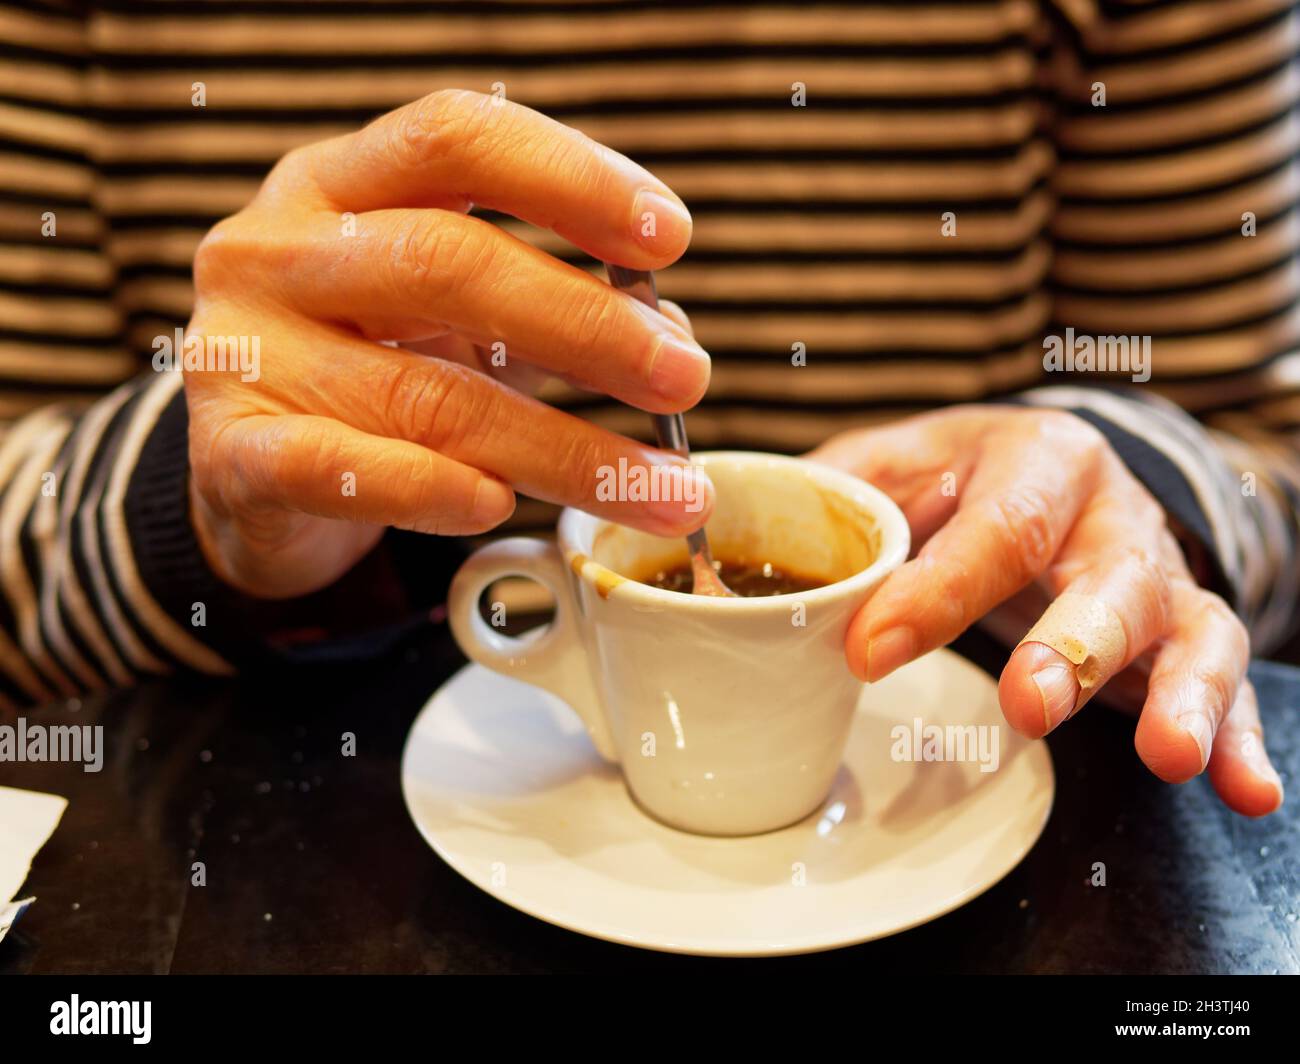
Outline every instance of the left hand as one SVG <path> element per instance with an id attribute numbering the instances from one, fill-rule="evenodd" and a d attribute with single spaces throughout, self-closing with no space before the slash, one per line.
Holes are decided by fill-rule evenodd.
<path id="1" fill-rule="evenodd" d="M 920 551 L 886 580 L 850 624 L 846 648 L 850 666 L 859 677 L 874 682 L 920 655 L 948 643 L 976 621 L 997 610 L 1011 643 L 1022 637 L 1051 597 L 1071 592 L 1100 598 L 1122 622 L 1127 647 L 1116 671 L 1101 677 L 1108 699 L 1139 710 L 1136 750 L 1151 771 L 1167 782 L 1184 782 L 1208 768 L 1212 784 L 1227 806 L 1250 817 L 1271 813 L 1282 801 L 1282 785 L 1265 752 L 1255 695 L 1245 673 L 1251 651 L 1245 628 L 1221 597 L 1197 586 L 1159 506 L 1092 425 L 1066 412 L 1017 407 L 965 406 L 836 436 L 807 457 L 851 472 L 883 489 L 904 511 Z M 1083 702 L 1074 664 L 1049 646 L 1034 642 L 1017 647 L 1002 673 L 998 693 L 1008 724 L 1033 739 L 1042 736 L 1070 717 Z"/>

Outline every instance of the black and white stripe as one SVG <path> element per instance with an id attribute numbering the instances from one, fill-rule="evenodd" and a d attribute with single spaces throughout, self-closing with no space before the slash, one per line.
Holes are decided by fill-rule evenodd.
<path id="1" fill-rule="evenodd" d="M 0 450 L 0 531 L 19 538 L 0 549 L 0 682 L 10 701 L 29 701 L 180 665 L 222 672 L 238 648 L 213 631 L 196 640 L 177 582 L 192 543 L 164 526 L 184 508 L 150 510 L 131 490 L 178 490 L 148 442 L 150 429 L 179 416 L 172 379 L 131 379 L 145 367 L 152 338 L 187 321 L 192 301 L 189 263 L 205 230 L 249 201 L 269 167 L 291 147 L 340 133 L 439 87 L 493 88 L 575 126 L 649 166 L 684 197 L 697 221 L 691 252 L 659 278 L 661 294 L 683 304 L 715 362 L 714 386 L 690 423 L 697 446 L 805 450 L 835 431 L 957 402 L 998 401 L 1044 383 L 1042 336 L 1060 331 L 1152 336 L 1154 379 L 1144 388 L 1192 413 L 1073 386 L 1031 399 L 1085 411 L 1164 454 L 1202 515 L 1199 522 L 1237 605 L 1266 646 L 1296 617 L 1295 542 L 1300 436 L 1300 329 L 1297 6 L 1286 0 L 988 0 L 966 3 L 767 4 L 578 0 L 376 3 L 0 0 L 0 418 L 11 424 Z M 546 397 L 620 432 L 645 436 L 645 415 L 556 385 Z M 491 214 L 490 219 L 583 269 L 597 265 L 555 236 Z M 29 478 L 47 464 L 58 472 L 61 496 L 47 501 Z M 168 545 L 165 565 L 141 558 L 134 534 Z M 518 520 L 539 528 L 554 517 L 546 506 L 524 504 Z M 1256 496 L 1238 490 L 1242 471 L 1259 474 Z M 45 211 L 57 216 L 58 237 L 40 235 Z M 794 82 L 807 86 L 807 107 L 790 105 Z M 792 344 L 806 344 L 807 366 L 791 366 Z M 956 215 L 957 236 L 941 235 L 941 214 Z M 191 106 L 193 83 L 205 83 L 207 106 Z M 1256 236 L 1241 235 L 1245 211 L 1256 217 Z M 1095 83 L 1106 86 L 1106 107 L 1092 106 Z"/>

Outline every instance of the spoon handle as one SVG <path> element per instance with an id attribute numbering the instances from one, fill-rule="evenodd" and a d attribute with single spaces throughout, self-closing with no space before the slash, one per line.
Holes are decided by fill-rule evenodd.
<path id="1" fill-rule="evenodd" d="M 705 531 L 702 527 L 686 536 L 691 555 L 695 593 L 723 596 L 733 595 L 717 575 Z M 653 273 L 605 263 L 611 286 L 632 296 L 653 309 L 660 309 Z M 683 415 L 679 414 L 651 414 L 658 446 L 689 460 L 690 454 Z"/>
<path id="2" fill-rule="evenodd" d="M 610 264 L 605 264 L 612 287 L 628 294 L 655 310 L 659 308 L 657 289 L 653 273 Z M 659 447 L 673 452 L 689 460 L 689 448 L 683 416 L 679 414 L 651 414 Z"/>

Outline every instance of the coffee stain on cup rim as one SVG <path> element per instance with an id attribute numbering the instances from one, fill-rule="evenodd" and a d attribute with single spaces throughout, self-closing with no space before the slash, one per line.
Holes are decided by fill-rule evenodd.
<path id="1" fill-rule="evenodd" d="M 578 551 L 569 556 L 569 566 L 579 579 L 590 579 L 598 595 L 603 599 L 608 599 L 613 590 L 628 580 Z M 593 572 L 588 576 L 586 570 L 587 566 L 592 566 Z"/>

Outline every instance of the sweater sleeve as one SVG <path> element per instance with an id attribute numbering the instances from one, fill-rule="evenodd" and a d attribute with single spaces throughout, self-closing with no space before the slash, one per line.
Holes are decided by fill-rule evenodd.
<path id="1" fill-rule="evenodd" d="M 216 674 L 232 671 L 224 655 L 175 623 L 143 589 L 140 566 L 130 543 L 127 498 L 135 462 L 180 382 L 178 375 L 132 380 L 85 409 L 66 404 L 40 408 L 11 424 L 0 447 L 0 662 L 5 697 L 13 704 L 35 704 L 82 691 L 124 685 L 141 674 L 166 672 L 177 660 Z"/>
<path id="2" fill-rule="evenodd" d="M 455 543 L 419 536 L 416 551 L 394 545 L 394 536 L 323 592 L 281 602 L 254 599 L 223 584 L 206 564 L 189 516 L 188 419 L 179 372 L 141 375 L 89 406 L 58 405 L 39 408 L 9 426 L 0 443 L 0 703 L 12 709 L 95 690 L 129 685 L 141 677 L 187 670 L 222 676 L 247 667 L 372 657 L 407 630 L 427 621 L 458 558 Z"/>
<path id="3" fill-rule="evenodd" d="M 1077 388 L 1085 375 L 1050 374 L 1064 384 L 1030 393 L 1024 401 L 1068 408 L 1100 428 L 1133 471 L 1163 503 L 1201 581 L 1221 592 L 1246 621 L 1259 652 L 1280 644 L 1299 618 L 1296 560 L 1300 462 L 1300 294 L 1296 101 L 1297 8 L 1292 0 L 1209 3 L 1199 0 L 1056 0 L 1060 31 L 1045 68 L 1054 96 L 1052 126 L 1055 148 L 1051 334 L 1149 344 L 1149 364 L 1120 389 Z"/>

